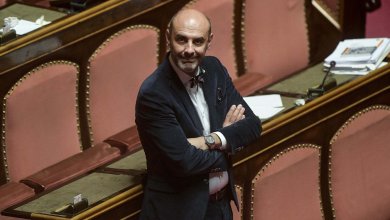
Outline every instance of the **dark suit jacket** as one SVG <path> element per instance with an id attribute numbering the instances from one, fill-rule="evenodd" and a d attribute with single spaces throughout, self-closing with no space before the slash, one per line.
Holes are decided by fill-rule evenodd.
<path id="1" fill-rule="evenodd" d="M 233 86 L 231 79 L 224 67 L 216 57 L 205 57 L 200 65 L 205 71 L 203 89 L 209 109 L 211 132 L 220 131 L 226 138 L 228 147 L 226 152 L 216 150 L 210 151 L 205 151 L 197 149 L 188 142 L 187 138 L 202 136 L 202 124 L 185 88 L 167 59 L 158 67 L 156 71 L 145 80 L 140 89 L 136 105 L 136 122 L 141 141 L 147 158 L 147 179 L 144 189 L 144 197 L 141 215 L 141 219 L 159 219 L 168 220 L 203 219 L 207 206 L 209 194 L 208 178 L 210 172 L 221 171 L 228 171 L 229 179 L 230 195 L 237 205 L 237 200 L 230 173 L 231 166 L 227 157 L 259 137 L 261 130 L 260 120 L 256 117 Z M 230 126 L 222 128 L 225 117 L 232 104 L 242 104 L 245 108 L 245 119 L 239 121 Z"/>

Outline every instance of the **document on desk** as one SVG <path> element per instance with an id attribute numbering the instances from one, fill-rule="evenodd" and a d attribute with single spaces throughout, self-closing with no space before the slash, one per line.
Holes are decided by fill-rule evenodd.
<path id="1" fill-rule="evenodd" d="M 34 22 L 29 21 L 25 20 L 19 20 L 18 24 L 14 27 L 15 30 L 17 35 L 23 35 L 27 33 L 37 29 L 43 26 L 38 24 L 37 24 Z"/>
<path id="2" fill-rule="evenodd" d="M 284 109 L 282 101 L 281 96 L 277 94 L 272 94 L 268 95 L 261 95 L 244 97 L 245 102 L 246 102 L 255 114 L 256 115 L 261 119 L 267 119 L 275 115 Z"/>
<path id="3" fill-rule="evenodd" d="M 351 71 L 343 70 L 344 71 L 331 70 L 331 73 L 338 75 L 362 75 L 360 76 L 366 75 L 372 71 L 373 70 L 349 70 Z M 387 65 L 388 62 L 383 62 L 377 67 L 379 68 L 383 66 Z"/>

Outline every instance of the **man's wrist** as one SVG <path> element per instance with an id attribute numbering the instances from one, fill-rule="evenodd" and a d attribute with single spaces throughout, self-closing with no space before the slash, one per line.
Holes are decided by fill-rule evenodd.
<path id="1" fill-rule="evenodd" d="M 209 149 L 211 150 L 216 149 L 220 149 L 221 145 L 221 141 L 218 135 L 214 133 L 210 133 L 212 134 L 206 135 L 204 136 L 205 142 Z"/>

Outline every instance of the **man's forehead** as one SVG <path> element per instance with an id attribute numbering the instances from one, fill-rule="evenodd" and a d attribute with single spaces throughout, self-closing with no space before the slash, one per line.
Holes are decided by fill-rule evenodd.
<path id="1" fill-rule="evenodd" d="M 208 32 L 210 24 L 208 20 L 204 15 L 197 11 L 193 10 L 182 10 L 184 11 L 178 13 L 173 20 L 172 24 L 174 29 L 177 30 L 184 30 L 193 32 L 197 31 L 204 32 Z"/>
<path id="2" fill-rule="evenodd" d="M 173 29 L 173 35 L 178 36 L 182 36 L 192 38 L 207 38 L 208 34 L 208 31 L 204 29 L 195 28 L 187 27 L 180 27 L 180 26 Z"/>

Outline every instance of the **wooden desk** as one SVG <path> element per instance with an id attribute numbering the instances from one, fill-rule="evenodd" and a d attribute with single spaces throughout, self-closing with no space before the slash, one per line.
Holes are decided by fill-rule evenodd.
<path id="1" fill-rule="evenodd" d="M 250 219 L 250 211 L 251 181 L 268 160 L 292 145 L 307 143 L 321 146 L 321 166 L 320 175 L 321 198 L 325 219 L 333 219 L 332 209 L 329 190 L 328 171 L 328 149 L 330 140 L 339 127 L 352 115 L 369 106 L 378 105 L 390 105 L 390 64 L 387 65 L 364 76 L 340 75 L 335 77 L 340 86 L 302 106 L 294 106 L 295 97 L 282 95 L 286 110 L 282 113 L 263 123 L 263 131 L 261 138 L 234 156 L 233 162 L 236 184 L 242 188 L 243 196 L 243 204 L 242 211 L 244 219 Z M 146 165 L 143 151 L 133 154 L 53 191 L 41 195 L 23 204 L 17 205 L 6 210 L 5 213 L 18 216 L 30 217 L 34 219 L 137 219 L 141 207 L 142 189 L 140 174 L 146 169 Z M 315 85 L 322 81 L 322 65 L 320 64 L 292 76 L 258 93 L 266 93 L 279 91 L 283 94 L 297 94 L 303 97 L 308 87 Z M 90 202 L 89 208 L 84 211 L 73 216 L 66 216 L 54 215 L 50 212 L 69 202 L 76 193 L 82 193 Z"/>

